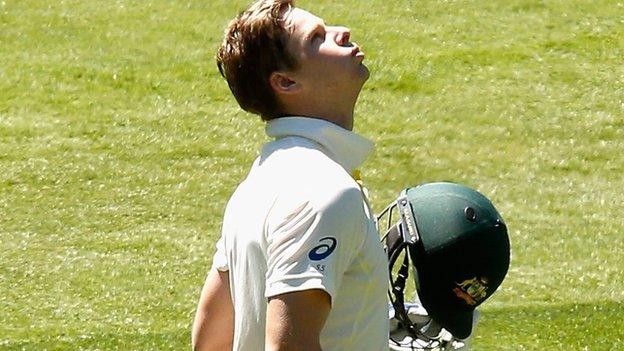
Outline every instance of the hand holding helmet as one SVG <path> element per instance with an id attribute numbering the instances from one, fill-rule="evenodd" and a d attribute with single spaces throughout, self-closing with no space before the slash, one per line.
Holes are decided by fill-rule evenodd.
<path id="1" fill-rule="evenodd" d="M 397 350 L 454 350 L 452 342 L 459 343 L 471 335 L 476 307 L 486 300 L 501 285 L 509 266 L 510 248 L 506 225 L 502 218 L 491 202 L 482 194 L 465 186 L 452 183 L 440 182 L 425 184 L 403 190 L 397 200 L 389 205 L 378 217 L 378 225 L 383 225 L 382 220 L 386 217 L 383 239 L 388 253 L 391 285 L 389 294 L 394 317 L 402 330 L 407 333 L 409 344 Z M 404 290 L 411 269 L 413 274 L 419 301 L 430 320 L 429 325 L 419 325 L 410 314 L 410 305 L 405 303 Z M 450 340 L 444 341 L 443 330 L 451 334 Z M 397 340 L 389 343 L 397 347 Z M 398 216 L 392 218 L 396 211 Z"/>

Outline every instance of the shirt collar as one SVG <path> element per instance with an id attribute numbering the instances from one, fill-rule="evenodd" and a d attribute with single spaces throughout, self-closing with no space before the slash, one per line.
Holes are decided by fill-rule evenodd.
<path id="1" fill-rule="evenodd" d="M 330 122 L 325 120 L 306 117 L 282 117 L 268 121 L 266 128 L 266 134 L 270 137 L 278 139 L 290 136 L 297 136 L 306 138 L 314 141 L 321 145 L 327 152 L 328 156 L 338 163 L 350 173 L 356 168 L 360 166 L 373 149 L 373 142 L 355 133 Z"/>

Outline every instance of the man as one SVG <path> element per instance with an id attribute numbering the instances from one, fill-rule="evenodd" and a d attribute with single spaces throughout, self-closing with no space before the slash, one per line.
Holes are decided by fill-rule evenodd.
<path id="1" fill-rule="evenodd" d="M 193 328 L 193 348 L 199 350 L 387 350 L 388 330 L 386 294 L 388 267 L 370 209 L 360 187 L 354 178 L 357 168 L 372 149 L 372 143 L 352 132 L 355 103 L 369 72 L 363 63 L 364 53 L 351 41 L 349 28 L 326 25 L 322 19 L 294 6 L 291 0 L 259 0 L 230 23 L 217 56 L 217 63 L 240 107 L 267 120 L 266 133 L 275 140 L 267 143 L 245 179 L 231 196 L 225 211 L 222 233 L 210 271 L 203 287 Z"/>

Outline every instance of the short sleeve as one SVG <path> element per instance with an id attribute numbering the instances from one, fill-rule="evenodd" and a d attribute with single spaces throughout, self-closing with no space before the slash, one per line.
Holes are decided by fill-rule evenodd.
<path id="1" fill-rule="evenodd" d="M 267 267 L 265 296 L 269 297 L 285 293 L 313 289 L 320 289 L 325 291 L 334 299 L 346 270 L 363 243 L 365 228 L 362 196 L 359 190 L 350 188 L 325 197 L 316 197 L 303 201 L 292 196 L 274 209 L 269 217 L 267 229 Z"/>
<path id="2" fill-rule="evenodd" d="M 216 242 L 216 251 L 213 257 L 212 268 L 224 272 L 229 270 L 229 267 L 227 261 L 223 239 L 223 236 Z"/>

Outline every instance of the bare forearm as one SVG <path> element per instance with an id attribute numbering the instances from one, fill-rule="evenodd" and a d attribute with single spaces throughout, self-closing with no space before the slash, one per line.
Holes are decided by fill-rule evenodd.
<path id="1" fill-rule="evenodd" d="M 193 351 L 228 351 L 232 350 L 233 343 L 232 342 L 233 339 L 231 334 L 228 330 L 214 328 L 214 325 L 209 320 L 210 317 L 204 316 L 198 312 L 193 326 L 192 339 Z"/>
<path id="2" fill-rule="evenodd" d="M 330 309 L 331 304 L 329 295 L 321 290 L 308 290 L 284 294 L 270 299 L 267 310 L 267 316 L 265 350 L 270 351 L 322 351 L 320 343 L 320 334 Z"/>
<path id="3" fill-rule="evenodd" d="M 193 350 L 198 351 L 212 351 L 231 350 L 233 342 L 234 316 L 232 302 L 230 296 L 229 284 L 227 272 L 223 272 L 211 271 L 207 278 L 202 291 L 197 310 L 193 326 L 192 335 L 192 342 Z"/>
<path id="4" fill-rule="evenodd" d="M 267 345 L 265 348 L 266 351 L 322 351 L 320 344 L 312 345 L 305 345 L 289 343 L 287 344 L 282 344 L 271 346 Z"/>
<path id="5" fill-rule="evenodd" d="M 322 351 L 318 335 L 303 334 L 299 333 L 284 325 L 283 320 L 270 326 L 267 324 L 267 330 L 265 347 L 265 351 Z"/>

